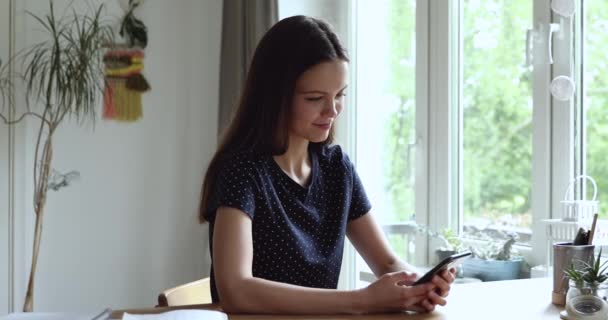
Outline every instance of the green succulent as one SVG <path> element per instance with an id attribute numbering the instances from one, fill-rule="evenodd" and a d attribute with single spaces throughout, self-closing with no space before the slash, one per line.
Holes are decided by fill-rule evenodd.
<path id="1" fill-rule="evenodd" d="M 584 272 L 581 270 L 576 269 L 576 267 L 572 263 L 569 267 L 564 270 L 564 272 L 569 279 L 573 281 L 579 286 L 585 281 L 584 278 Z"/>
<path id="2" fill-rule="evenodd" d="M 608 274 L 605 273 L 608 268 L 608 261 L 603 261 L 605 262 L 600 264 L 600 259 L 602 251 L 601 248 L 593 264 L 584 263 L 585 267 L 584 268 L 584 273 L 583 278 L 585 282 L 590 283 L 602 283 L 608 279 Z"/>
<path id="3" fill-rule="evenodd" d="M 569 279 L 573 281 L 579 285 L 583 283 L 583 282 L 591 284 L 598 284 L 602 283 L 608 279 L 608 273 L 606 272 L 608 269 L 608 261 L 600 262 L 602 251 L 601 248 L 594 262 L 590 264 L 586 262 L 582 262 L 583 267 L 581 269 L 577 269 L 572 263 L 568 268 L 563 271 Z"/>

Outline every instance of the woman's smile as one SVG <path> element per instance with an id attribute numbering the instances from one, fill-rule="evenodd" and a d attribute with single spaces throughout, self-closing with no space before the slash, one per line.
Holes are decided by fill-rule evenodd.
<path id="1" fill-rule="evenodd" d="M 329 130 L 331 128 L 332 124 L 331 122 L 326 122 L 328 123 L 313 123 L 313 125 L 323 130 Z"/>

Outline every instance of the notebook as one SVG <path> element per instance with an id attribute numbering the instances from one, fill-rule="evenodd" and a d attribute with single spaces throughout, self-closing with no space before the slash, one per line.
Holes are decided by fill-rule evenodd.
<path id="1" fill-rule="evenodd" d="M 157 314 L 132 314 L 124 313 L 122 319 L 125 320 L 228 320 L 227 314 L 219 311 L 209 310 L 176 310 Z"/>

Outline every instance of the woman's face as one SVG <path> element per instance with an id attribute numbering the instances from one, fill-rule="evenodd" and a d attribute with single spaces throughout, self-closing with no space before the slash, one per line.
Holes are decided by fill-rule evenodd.
<path id="1" fill-rule="evenodd" d="M 331 128 L 343 108 L 344 96 L 347 84 L 348 74 L 348 66 L 347 62 L 340 60 L 319 63 L 306 71 L 297 79 L 294 94 L 292 108 L 292 116 L 290 126 L 290 136 L 306 139 L 311 142 L 321 142 L 327 139 Z"/>

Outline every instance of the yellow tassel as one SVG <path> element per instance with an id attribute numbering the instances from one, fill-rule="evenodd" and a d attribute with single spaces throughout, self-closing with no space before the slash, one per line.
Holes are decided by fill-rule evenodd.
<path id="1" fill-rule="evenodd" d="M 116 113 L 115 120 L 120 121 L 129 122 L 133 122 L 139 119 L 143 116 L 143 109 L 142 104 L 141 93 L 137 91 L 131 90 L 126 87 L 124 83 L 122 83 L 115 89 L 114 93 L 116 108 Z"/>
<path id="2" fill-rule="evenodd" d="M 114 77 L 117 76 L 127 76 L 139 73 L 143 70 L 143 64 L 134 64 L 127 67 L 121 68 L 106 68 L 105 72 L 106 76 Z"/>

